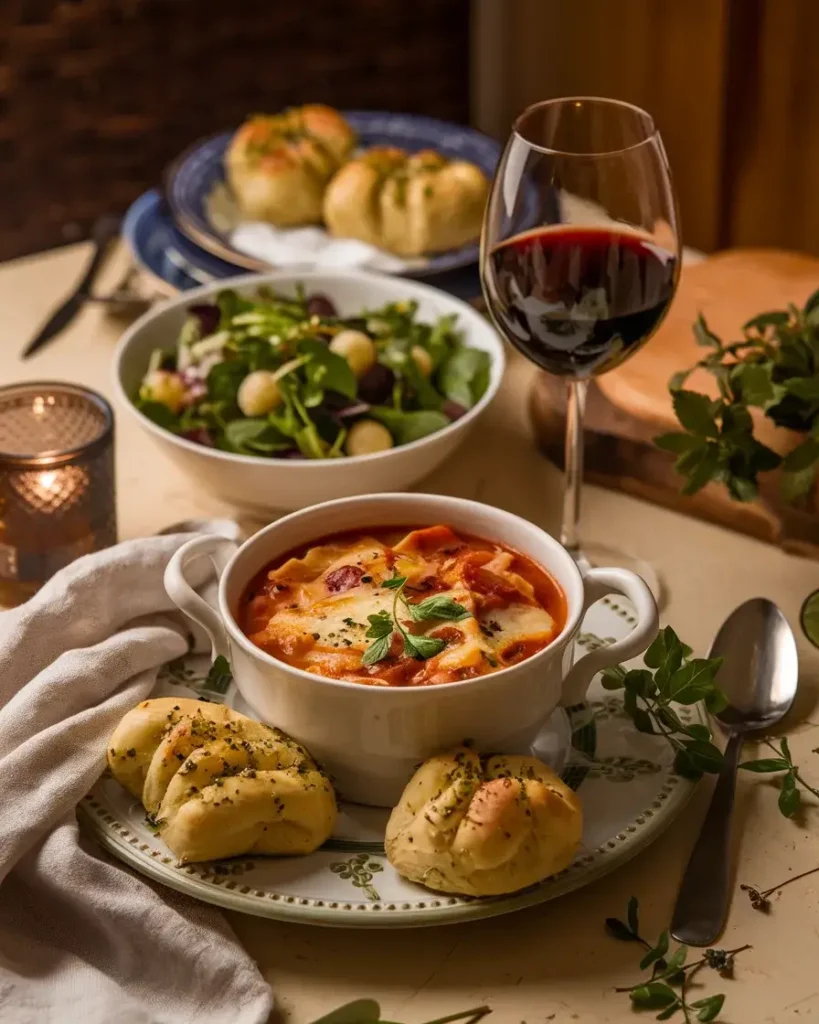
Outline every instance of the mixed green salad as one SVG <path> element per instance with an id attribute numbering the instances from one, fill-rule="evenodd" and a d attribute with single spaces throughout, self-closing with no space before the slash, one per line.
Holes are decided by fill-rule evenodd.
<path id="1" fill-rule="evenodd" d="M 349 317 L 340 317 L 329 298 L 299 289 L 295 298 L 287 298 L 262 285 L 252 299 L 227 289 L 217 294 L 214 303 L 190 306 L 174 351 L 155 350 L 135 401 L 142 413 L 160 426 L 193 442 L 225 451 L 266 458 L 327 458 L 366 454 L 406 444 L 436 432 L 465 414 L 484 394 L 491 378 L 489 353 L 465 346 L 454 315 L 443 316 L 431 325 L 418 320 L 415 301 L 399 301 Z"/>

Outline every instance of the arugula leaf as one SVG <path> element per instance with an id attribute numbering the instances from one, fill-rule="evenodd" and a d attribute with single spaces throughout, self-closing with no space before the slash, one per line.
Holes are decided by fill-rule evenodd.
<path id="1" fill-rule="evenodd" d="M 299 343 L 298 352 L 311 357 L 304 367 L 305 378 L 310 386 L 316 391 L 331 390 L 337 392 L 350 399 L 357 398 L 357 383 L 354 373 L 345 359 L 333 352 L 323 343 L 311 338 L 304 338 Z"/>
<path id="2" fill-rule="evenodd" d="M 214 402 L 223 402 L 231 406 L 236 406 L 239 387 L 249 371 L 247 364 L 241 360 L 228 360 L 213 365 L 208 374 L 206 383 L 208 398 Z"/>
<path id="3" fill-rule="evenodd" d="M 225 440 L 231 449 L 239 453 L 247 454 L 268 453 L 287 449 L 291 447 L 291 441 L 266 419 L 256 418 L 246 418 L 232 421 L 225 426 L 224 433 Z"/>
<path id="4" fill-rule="evenodd" d="M 440 619 L 458 621 L 471 617 L 472 613 L 459 603 L 446 595 L 434 595 L 416 604 L 407 604 L 412 618 L 417 621 L 432 619 Z"/>
<path id="5" fill-rule="evenodd" d="M 404 652 L 408 655 L 420 660 L 426 660 L 438 654 L 447 646 L 446 641 L 438 638 L 422 636 L 416 636 L 402 631 L 404 643 Z"/>
<path id="6" fill-rule="evenodd" d="M 165 405 L 161 403 L 153 401 L 149 401 L 137 398 L 134 403 L 141 413 L 157 425 L 172 432 L 178 432 L 180 428 L 180 419 Z"/>
<path id="7" fill-rule="evenodd" d="M 437 369 L 444 361 L 449 354 L 453 346 L 459 339 L 455 327 L 457 320 L 457 314 L 450 314 L 439 318 L 433 326 L 427 337 L 419 343 L 430 353 L 433 364 L 433 369 Z"/>
<path id="8" fill-rule="evenodd" d="M 432 410 L 424 410 L 407 412 L 382 406 L 372 406 L 368 414 L 388 428 L 397 445 L 407 444 L 439 431 L 449 425 L 450 421 L 443 413 Z"/>
<path id="9" fill-rule="evenodd" d="M 441 366 L 437 375 L 437 383 L 442 392 L 450 399 L 469 409 L 480 399 L 487 389 L 490 375 L 490 358 L 487 352 L 475 348 L 463 347 L 454 351 Z"/>

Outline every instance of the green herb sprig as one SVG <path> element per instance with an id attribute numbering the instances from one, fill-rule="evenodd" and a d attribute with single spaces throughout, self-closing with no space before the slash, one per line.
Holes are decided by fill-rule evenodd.
<path id="1" fill-rule="evenodd" d="M 727 707 L 727 700 L 715 681 L 722 658 L 691 658 L 691 648 L 681 643 L 673 628 L 666 626 L 644 654 L 645 669 L 626 670 L 623 666 L 616 666 L 603 672 L 602 685 L 609 690 L 624 690 L 624 708 L 640 732 L 663 735 L 675 751 L 675 769 L 686 777 L 697 778 L 704 773 L 718 773 L 723 765 L 723 753 L 713 744 L 711 730 L 702 723 L 687 724 L 682 721 L 672 705 L 691 705 L 703 701 L 708 711 L 715 714 Z"/>
<path id="2" fill-rule="evenodd" d="M 687 480 L 682 493 L 694 494 L 712 480 L 723 483 L 735 500 L 749 501 L 758 494 L 758 475 L 782 467 L 781 490 L 784 501 L 794 504 L 812 491 L 819 466 L 819 291 L 814 292 L 801 309 L 791 303 L 786 309 L 762 313 L 743 325 L 744 339 L 727 344 L 710 329 L 701 314 L 693 326 L 695 340 L 709 351 L 695 366 L 674 375 L 669 383 L 675 412 L 685 432 L 669 432 L 654 439 L 657 446 L 678 456 L 674 467 Z M 804 434 L 804 440 L 784 458 L 755 438 L 751 408 L 758 408 L 776 425 Z M 699 367 L 714 375 L 720 392 L 717 399 L 683 388 L 688 376 Z"/>
<path id="3" fill-rule="evenodd" d="M 424 621 L 436 619 L 458 621 L 470 617 L 471 613 L 462 605 L 445 595 L 434 595 L 417 603 L 410 603 L 405 595 L 406 576 L 396 575 L 382 582 L 381 586 L 394 591 L 392 614 L 386 610 L 367 616 L 370 626 L 365 636 L 373 641 L 367 648 L 361 660 L 364 665 L 375 664 L 389 655 L 395 631 L 402 638 L 404 655 L 420 660 L 429 659 L 444 650 L 446 643 L 444 639 L 411 634 L 407 631 L 398 616 L 399 601 L 412 621 Z"/>
<path id="4" fill-rule="evenodd" d="M 725 995 L 720 993 L 689 1001 L 692 978 L 703 968 L 710 968 L 724 977 L 732 977 L 735 956 L 751 947 L 747 944 L 732 950 L 707 949 L 700 959 L 687 963 L 689 952 L 685 945 L 680 945 L 670 953 L 670 938 L 667 930 L 662 932 L 656 943 L 651 944 L 639 934 L 638 900 L 634 896 L 628 902 L 626 922 L 616 918 L 606 918 L 606 929 L 612 937 L 622 941 L 639 943 L 647 950 L 639 963 L 640 971 L 651 971 L 650 977 L 630 986 L 616 988 L 617 992 L 629 994 L 634 1010 L 658 1009 L 657 1020 L 668 1020 L 681 1012 L 686 1024 L 696 1021 L 704 1023 L 716 1020 L 723 1007 Z"/>
<path id="5" fill-rule="evenodd" d="M 784 816 L 790 818 L 797 816 L 801 807 L 801 788 L 819 798 L 819 791 L 804 780 L 797 765 L 793 761 L 787 739 L 783 737 L 779 742 L 779 749 L 768 738 L 762 741 L 775 753 L 775 757 L 752 760 L 740 763 L 739 768 L 747 771 L 764 774 L 773 773 L 784 773 L 781 778 L 778 806 Z"/>

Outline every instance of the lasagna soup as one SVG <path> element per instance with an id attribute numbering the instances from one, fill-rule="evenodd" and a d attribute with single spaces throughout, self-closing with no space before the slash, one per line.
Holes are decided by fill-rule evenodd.
<path id="1" fill-rule="evenodd" d="M 243 632 L 256 645 L 286 664 L 329 678 L 386 686 L 415 686 L 460 681 L 503 669 L 536 654 L 560 634 L 566 619 L 565 596 L 555 580 L 536 562 L 505 545 L 457 532 L 444 524 L 421 528 L 377 528 L 330 536 L 269 564 L 251 583 L 241 601 L 238 619 Z"/>

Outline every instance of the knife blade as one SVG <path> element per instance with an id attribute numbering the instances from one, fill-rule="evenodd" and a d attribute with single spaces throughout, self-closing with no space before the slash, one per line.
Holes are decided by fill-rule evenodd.
<path id="1" fill-rule="evenodd" d="M 107 216 L 98 219 L 94 224 L 92 235 L 94 250 L 83 275 L 72 293 L 53 313 L 32 339 L 22 353 L 22 358 L 27 359 L 64 330 L 73 320 L 88 299 L 96 277 L 102 266 L 109 244 L 119 233 L 120 218 Z"/>

